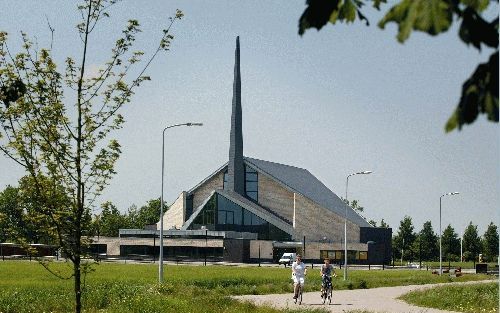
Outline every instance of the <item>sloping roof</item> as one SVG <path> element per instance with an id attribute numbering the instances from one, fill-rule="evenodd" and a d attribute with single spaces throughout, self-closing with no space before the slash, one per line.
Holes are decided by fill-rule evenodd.
<path id="1" fill-rule="evenodd" d="M 362 227 L 372 227 L 369 223 L 349 206 L 348 206 L 334 193 L 313 175 L 308 171 L 304 169 L 296 167 L 267 161 L 245 157 L 246 164 L 258 170 L 268 174 L 293 191 L 299 193 L 320 205 L 343 217 L 347 206 L 347 219 Z"/>
<path id="2" fill-rule="evenodd" d="M 343 217 L 347 206 L 347 219 L 361 227 L 373 227 L 369 223 L 349 206 L 348 206 L 335 194 L 312 174 L 308 171 L 304 169 L 296 167 L 273 162 L 256 159 L 248 157 L 244 157 L 245 163 L 251 167 L 270 176 L 289 189 L 293 192 L 299 193 L 320 205 Z M 188 195 L 194 191 L 205 182 L 217 174 L 227 169 L 227 162 L 220 167 L 199 183 L 188 191 Z"/>

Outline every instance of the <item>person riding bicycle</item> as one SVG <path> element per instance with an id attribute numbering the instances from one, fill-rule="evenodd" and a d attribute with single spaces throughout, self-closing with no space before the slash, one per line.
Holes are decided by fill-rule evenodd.
<path id="1" fill-rule="evenodd" d="M 329 282 L 331 285 L 331 280 L 332 274 L 335 278 L 337 276 L 334 269 L 333 265 L 330 264 L 330 259 L 325 257 L 324 262 L 324 263 L 321 267 L 320 274 L 322 278 L 322 284 L 321 291 L 322 293 Z"/>
<path id="2" fill-rule="evenodd" d="M 303 289 L 305 278 L 305 276 L 307 271 L 305 263 L 302 262 L 302 258 L 300 254 L 296 254 L 296 260 L 292 265 L 292 277 L 294 284 L 294 295 L 293 299 L 297 299 L 298 295 L 299 288 L 299 284 Z"/>

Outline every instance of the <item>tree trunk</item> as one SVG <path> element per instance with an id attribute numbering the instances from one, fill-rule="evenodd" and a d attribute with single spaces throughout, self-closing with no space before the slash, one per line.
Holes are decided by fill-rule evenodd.
<path id="1" fill-rule="evenodd" d="M 76 313 L 80 313 L 81 311 L 81 272 L 80 263 L 81 261 L 80 256 L 76 256 L 74 264 L 74 281 L 75 301 L 75 311 Z"/>

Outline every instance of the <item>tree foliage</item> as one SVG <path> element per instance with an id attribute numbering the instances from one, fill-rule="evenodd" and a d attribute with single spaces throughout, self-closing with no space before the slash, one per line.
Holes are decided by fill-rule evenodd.
<path id="1" fill-rule="evenodd" d="M 401 222 L 397 233 L 394 237 L 394 246 L 396 250 L 395 253 L 400 253 L 401 250 L 405 251 L 403 258 L 412 260 L 414 251 L 412 249 L 414 242 L 416 238 L 416 235 L 414 231 L 414 226 L 413 226 L 411 217 L 405 216 Z"/>
<path id="2" fill-rule="evenodd" d="M 134 206 L 128 209 L 128 216 L 129 224 L 132 228 L 141 229 L 148 225 L 156 224 L 159 220 L 161 203 L 159 198 L 157 199 L 152 199 L 147 202 L 147 204 L 142 206 L 138 209 Z M 164 204 L 164 213 L 168 210 L 167 204 Z"/>
<path id="3" fill-rule="evenodd" d="M 144 73 L 158 53 L 168 50 L 173 37 L 170 33 L 171 25 L 184 15 L 178 10 L 161 36 L 157 48 L 148 59 L 142 61 L 143 52 L 134 50 L 134 43 L 141 30 L 138 20 L 129 20 L 113 47 L 109 59 L 94 77 L 87 76 L 88 64 L 88 48 L 91 33 L 97 31 L 96 26 L 105 18 L 109 17 L 109 9 L 118 1 L 114 0 L 87 0 L 77 7 L 83 19 L 76 27 L 82 43 L 81 55 L 78 61 L 69 55 L 65 60 L 64 67 L 58 66 L 52 56 L 51 48 L 38 48 L 26 33 L 21 33 L 22 50 L 14 54 L 9 47 L 6 33 L 0 31 L 0 99 L 3 104 L 0 108 L 0 151 L 24 168 L 28 175 L 20 184 L 20 191 L 31 209 L 44 216 L 40 220 L 48 231 L 57 235 L 58 245 L 73 264 L 75 287 L 75 312 L 81 312 L 81 259 L 85 253 L 90 233 L 91 211 L 97 198 L 108 184 L 115 173 L 114 166 L 121 152 L 119 143 L 109 135 L 123 126 L 124 118 L 118 111 L 131 101 L 131 97 L 140 84 L 151 79 Z"/>
<path id="4" fill-rule="evenodd" d="M 120 213 L 120 212 L 116 206 L 110 202 L 106 202 L 101 205 L 102 211 L 95 221 L 97 233 L 98 236 L 118 237 L 119 233 L 119 229 L 128 228 L 129 225 L 127 220 L 127 216 Z"/>
<path id="5" fill-rule="evenodd" d="M 488 226 L 483 236 L 483 250 L 485 257 L 488 261 L 493 262 L 497 260 L 499 253 L 499 238 L 498 229 L 496 225 L 491 222 Z"/>
<path id="6" fill-rule="evenodd" d="M 53 229 L 45 227 L 48 221 L 47 217 L 39 212 L 31 202 L 31 197 L 26 197 L 23 191 L 18 187 L 7 186 L 0 194 L 0 242 L 12 242 L 24 245 L 31 243 L 57 244 Z M 26 177 L 21 180 L 25 181 Z"/>
<path id="7" fill-rule="evenodd" d="M 381 219 L 380 224 L 380 228 L 388 228 L 390 227 L 389 224 L 386 223 L 384 219 Z"/>
<path id="8" fill-rule="evenodd" d="M 433 229 L 432 225 L 430 221 L 426 221 L 423 225 L 422 229 L 418 235 L 419 245 L 418 249 L 422 260 L 429 261 L 436 260 L 439 254 L 438 247 L 438 238 Z"/>
<path id="9" fill-rule="evenodd" d="M 26 229 L 25 223 L 23 217 L 23 211 L 20 205 L 19 200 L 18 189 L 11 186 L 7 186 L 0 194 L 0 242 L 12 241 L 19 236 L 18 231 L 22 229 Z"/>
<path id="10" fill-rule="evenodd" d="M 463 83 L 460 99 L 457 107 L 445 125 L 445 130 L 448 132 L 474 122 L 480 114 L 486 114 L 488 121 L 499 122 L 498 90 L 499 86 L 498 73 L 499 69 L 498 52 L 498 13 L 492 21 L 487 21 L 483 12 L 489 7 L 491 2 L 499 2 L 487 0 L 402 0 L 392 6 L 378 24 L 379 28 L 384 28 L 389 23 L 394 23 L 398 25 L 397 39 L 401 44 L 408 39 L 412 31 L 420 31 L 432 35 L 437 35 L 447 31 L 454 21 L 460 23 L 459 38 L 467 45 L 471 45 L 480 50 L 485 46 L 494 50 L 487 63 L 481 63 L 467 80 Z M 357 18 L 369 25 L 369 21 L 360 9 L 369 2 L 375 9 L 380 10 L 381 6 L 387 0 L 306 0 L 307 7 L 300 18 L 299 23 L 299 34 L 303 35 L 307 29 L 314 27 L 319 30 L 329 22 L 334 25 L 338 22 L 353 23 Z"/>
<path id="11" fill-rule="evenodd" d="M 459 260 L 458 256 L 460 255 L 460 240 L 457 234 L 452 226 L 448 225 L 443 232 L 441 239 L 442 250 L 442 254 L 443 258 L 450 260 Z"/>
<path id="12" fill-rule="evenodd" d="M 471 221 L 464 231 L 463 240 L 463 246 L 464 256 L 467 261 L 478 261 L 478 256 L 481 250 L 481 242 L 479 236 L 478 237 L 477 225 L 473 225 Z"/>
<path id="13" fill-rule="evenodd" d="M 354 210 L 360 213 L 364 212 L 364 207 L 360 205 L 359 201 L 354 199 L 355 200 L 350 201 L 341 197 L 341 200 L 348 205 Z"/>

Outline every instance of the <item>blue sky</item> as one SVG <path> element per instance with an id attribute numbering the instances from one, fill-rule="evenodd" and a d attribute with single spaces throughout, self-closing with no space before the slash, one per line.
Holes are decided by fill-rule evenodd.
<path id="1" fill-rule="evenodd" d="M 184 11 L 186 17 L 172 29 L 175 36 L 171 52 L 157 59 L 147 73 L 154 79 L 140 88 L 130 105 L 122 111 L 127 121 L 124 128 L 114 134 L 122 146 L 123 153 L 116 167 L 118 173 L 100 201 L 111 200 L 123 211 L 133 204 L 142 205 L 148 200 L 159 196 L 161 177 L 161 133 L 164 126 L 187 121 L 204 122 L 203 128 L 178 128 L 168 131 L 166 138 L 166 199 L 171 203 L 182 190 L 189 189 L 227 161 L 229 140 L 235 37 L 240 35 L 241 55 L 244 155 L 307 169 L 340 196 L 344 196 L 346 175 L 356 171 L 373 170 L 371 175 L 351 177 L 349 183 L 349 199 L 358 199 L 365 208 L 365 217 L 378 221 L 383 218 L 395 229 L 405 215 L 411 216 L 418 231 L 427 219 L 438 229 L 439 195 L 458 190 L 461 195 L 443 198 L 443 228 L 450 223 L 459 234 L 470 221 L 478 225 L 481 235 L 490 221 L 499 221 L 500 187 L 499 157 L 500 145 L 498 124 L 487 122 L 484 117 L 461 131 L 445 134 L 443 126 L 458 102 L 462 84 L 480 63 L 487 60 L 491 52 L 485 48 L 481 53 L 458 40 L 456 25 L 445 34 L 435 37 L 414 32 L 404 46 L 396 42 L 396 26 L 390 25 L 383 31 L 375 26 L 382 14 L 368 7 L 364 9 L 372 24 L 369 28 L 358 22 L 352 25 L 329 25 L 319 32 L 310 29 L 302 38 L 297 33 L 298 20 L 305 7 L 305 1 L 140 1 L 123 1 L 115 6 L 107 20 L 92 34 L 90 50 L 90 66 L 94 68 L 105 62 L 113 42 L 128 19 L 137 18 L 144 27 L 137 48 L 150 52 L 154 49 L 169 16 L 178 8 Z M 76 33 L 78 14 L 72 1 L 9 1 L 0 1 L 0 29 L 9 32 L 11 49 L 17 51 L 20 29 L 35 37 L 40 47 L 48 46 L 50 41 L 46 17 L 55 29 L 54 54 L 61 65 L 66 55 L 78 57 L 81 52 L 81 42 Z M 23 171 L 13 162 L 0 155 L 0 188 L 15 184 Z"/>

